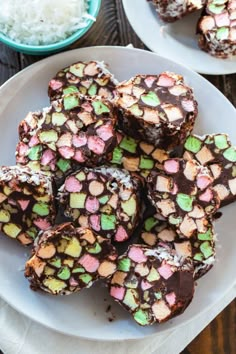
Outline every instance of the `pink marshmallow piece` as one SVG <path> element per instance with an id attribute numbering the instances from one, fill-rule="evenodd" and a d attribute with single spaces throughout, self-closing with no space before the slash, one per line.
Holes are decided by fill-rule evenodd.
<path id="1" fill-rule="evenodd" d="M 23 211 L 27 209 L 28 206 L 30 201 L 28 200 L 18 200 L 18 202 L 20 206 Z"/>
<path id="2" fill-rule="evenodd" d="M 162 266 L 158 268 L 158 271 L 160 274 L 164 279 L 167 279 L 172 276 L 173 273 L 170 266 L 171 265 L 165 264 L 163 265 Z"/>
<path id="3" fill-rule="evenodd" d="M 33 222 L 38 228 L 42 230 L 46 230 L 50 228 L 52 226 L 47 220 L 40 218 L 33 221 Z"/>
<path id="4" fill-rule="evenodd" d="M 97 135 L 104 141 L 106 141 L 110 139 L 113 135 L 113 129 L 111 125 L 104 125 L 100 127 L 96 130 Z"/>
<path id="5" fill-rule="evenodd" d="M 77 152 L 76 150 L 74 157 L 72 158 L 78 162 L 82 163 L 85 162 L 85 158 L 82 152 L 83 151 L 78 150 Z"/>
<path id="6" fill-rule="evenodd" d="M 171 173 L 177 173 L 179 170 L 179 162 L 173 159 L 169 159 L 164 162 L 164 168 L 166 172 Z"/>
<path id="7" fill-rule="evenodd" d="M 97 136 L 90 136 L 88 139 L 88 148 L 96 154 L 101 155 L 104 151 L 105 145 L 104 141 Z"/>
<path id="8" fill-rule="evenodd" d="M 217 27 L 225 27 L 223 26 L 227 27 L 230 26 L 230 21 L 228 12 L 224 12 L 220 14 L 217 14 L 214 16 Z"/>
<path id="9" fill-rule="evenodd" d="M 36 135 L 33 135 L 30 139 L 29 143 L 29 147 L 32 147 L 38 144 L 39 142 L 39 141 Z"/>
<path id="10" fill-rule="evenodd" d="M 125 288 L 121 287 L 118 287 L 112 286 L 110 290 L 110 295 L 115 298 L 119 300 L 122 300 L 124 297 L 125 292 Z"/>
<path id="11" fill-rule="evenodd" d="M 73 176 L 71 176 L 67 178 L 65 182 L 65 189 L 69 192 L 79 192 L 82 188 L 82 184 Z"/>
<path id="12" fill-rule="evenodd" d="M 170 306 L 173 306 L 175 304 L 176 300 L 176 296 L 174 292 L 170 292 L 172 293 L 167 294 L 165 298 L 166 298 L 166 300 Z"/>
<path id="13" fill-rule="evenodd" d="M 194 110 L 194 104 L 192 100 L 182 100 L 181 104 L 185 111 L 189 112 L 193 112 Z"/>
<path id="14" fill-rule="evenodd" d="M 201 189 L 202 190 L 206 188 L 210 183 L 211 185 L 212 179 L 210 177 L 206 176 L 200 176 L 198 177 L 197 178 L 197 187 Z"/>
<path id="15" fill-rule="evenodd" d="M 78 147 L 80 147 L 86 145 L 87 141 L 87 138 L 85 134 L 81 133 L 78 137 L 78 135 L 73 135 L 72 140 L 72 142 L 73 146 Z"/>
<path id="16" fill-rule="evenodd" d="M 147 258 L 144 254 L 142 249 L 140 247 L 132 246 L 129 251 L 128 256 L 129 258 L 135 262 L 140 263 L 144 262 L 148 259 Z"/>
<path id="17" fill-rule="evenodd" d="M 168 74 L 161 74 L 158 80 L 157 85 L 161 86 L 166 87 L 174 86 L 175 82 L 175 80 L 167 75 Z"/>
<path id="18" fill-rule="evenodd" d="M 63 85 L 64 84 L 60 81 L 53 79 L 49 82 L 49 86 L 54 90 L 56 90 L 62 87 Z"/>
<path id="19" fill-rule="evenodd" d="M 122 242 L 128 239 L 128 235 L 126 231 L 123 226 L 119 226 L 116 233 L 114 237 L 114 240 L 118 242 Z"/>
<path id="20" fill-rule="evenodd" d="M 91 224 L 92 229 L 98 232 L 99 232 L 101 228 L 100 223 L 100 216 L 98 215 L 91 215 L 89 218 L 90 226 Z"/>
<path id="21" fill-rule="evenodd" d="M 61 156 L 65 158 L 65 159 L 69 159 L 74 156 L 74 149 L 70 147 L 64 146 L 62 148 L 61 146 L 58 150 Z"/>
<path id="22" fill-rule="evenodd" d="M 144 290 L 144 291 L 152 287 L 152 283 L 151 285 L 148 281 L 144 280 L 142 280 L 141 285 L 142 290 Z"/>
<path id="23" fill-rule="evenodd" d="M 85 206 L 86 210 L 91 213 L 94 213 L 98 211 L 100 203 L 99 205 L 99 203 L 98 199 L 95 197 L 89 196 L 86 201 Z"/>
<path id="24" fill-rule="evenodd" d="M 204 193 L 199 196 L 199 200 L 207 202 L 210 202 L 212 200 L 213 196 L 213 195 L 212 191 L 208 188 Z"/>
<path id="25" fill-rule="evenodd" d="M 90 273 L 94 273 L 98 268 L 100 264 L 98 260 L 94 257 L 88 254 L 85 254 L 79 261 L 80 264 L 84 267 L 86 271 Z"/>
<path id="26" fill-rule="evenodd" d="M 44 152 L 41 159 L 41 164 L 45 166 L 49 164 L 51 161 L 55 159 L 55 154 L 52 150 L 48 149 L 45 151 Z"/>
<path id="27" fill-rule="evenodd" d="M 152 88 L 151 87 L 153 83 L 156 79 L 157 78 L 153 76 L 149 76 L 144 80 L 146 85 L 147 85 L 148 88 Z"/>

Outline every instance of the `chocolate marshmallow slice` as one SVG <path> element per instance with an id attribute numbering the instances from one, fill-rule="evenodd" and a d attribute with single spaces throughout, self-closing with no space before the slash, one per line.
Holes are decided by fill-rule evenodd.
<path id="1" fill-rule="evenodd" d="M 48 95 L 51 101 L 60 99 L 64 95 L 71 93 L 78 92 L 84 95 L 89 96 L 100 96 L 107 99 L 111 99 L 114 97 L 114 93 L 115 87 L 118 82 L 114 77 L 114 75 L 108 70 L 106 65 L 104 62 L 92 61 L 79 61 L 71 65 L 62 69 L 50 80 L 48 88 Z"/>
<path id="2" fill-rule="evenodd" d="M 135 139 L 151 143 L 160 149 L 168 150 L 182 144 L 185 139 L 191 132 L 197 115 L 197 103 L 193 95 L 192 89 L 185 84 L 182 76 L 168 72 L 164 72 L 159 75 L 138 75 L 117 85 L 116 89 L 117 95 L 114 101 L 121 113 L 119 122 L 121 130 Z"/>
<path id="3" fill-rule="evenodd" d="M 109 280 L 109 290 L 112 297 L 133 316 L 134 320 L 140 325 L 144 326 L 164 322 L 177 315 L 181 314 L 191 302 L 193 296 L 194 290 L 193 270 L 192 265 L 189 261 L 167 252 L 165 248 L 160 247 L 155 249 L 143 245 L 133 244 L 128 249 L 126 253 L 118 258 L 118 265 L 117 270 Z"/>
<path id="4" fill-rule="evenodd" d="M 212 186 L 215 191 L 217 192 L 220 199 L 220 205 L 223 206 L 235 201 L 236 199 L 236 149 L 231 143 L 227 134 L 212 134 L 203 136 L 192 135 L 187 138 L 184 147 L 184 152 L 183 157 L 188 160 L 194 159 L 204 166 L 207 166 L 210 170 L 214 178 Z"/>
<path id="5" fill-rule="evenodd" d="M 158 14 L 163 21 L 168 22 L 173 22 L 180 19 L 185 16 L 191 13 L 200 9 L 205 5 L 206 1 L 207 0 L 187 0 L 183 1 L 173 0 L 147 0 L 151 2 L 152 2 Z"/>
<path id="6" fill-rule="evenodd" d="M 201 165 L 195 160 L 185 161 L 187 160 L 176 158 L 165 160 L 162 170 L 154 171 L 149 175 L 147 180 L 148 194 L 149 199 L 156 208 L 157 212 L 172 225 L 175 225 L 177 233 L 182 234 L 186 237 L 191 237 L 195 231 L 202 233 L 206 232 L 207 220 L 212 217 L 219 207 L 220 201 L 217 193 L 212 187 L 213 177 L 209 169 Z"/>
<path id="7" fill-rule="evenodd" d="M 159 219 L 157 215 L 153 214 L 153 215 L 144 220 L 140 237 L 142 242 L 149 246 L 154 248 L 159 247 L 163 247 L 168 250 L 166 251 L 175 252 L 177 256 L 192 260 L 194 268 L 194 279 L 198 279 L 207 273 L 213 266 L 215 262 L 215 244 L 216 236 L 213 225 L 211 220 L 207 220 L 208 222 L 206 226 L 206 232 L 199 232 L 195 231 L 189 239 L 183 235 L 176 232 L 175 226 L 169 224 L 165 221 Z"/>
<path id="8" fill-rule="evenodd" d="M 53 102 L 51 107 L 46 109 L 40 114 L 31 113 L 19 124 L 19 142 L 17 146 L 16 159 L 18 164 L 28 165 L 32 168 L 52 172 L 58 180 L 67 175 L 81 165 L 93 166 L 100 165 L 111 158 L 111 153 L 117 143 L 115 129 L 117 118 L 116 110 L 113 106 L 110 101 L 98 97 L 89 99 L 77 93 L 73 93 L 64 96 L 61 100 Z"/>
<path id="9" fill-rule="evenodd" d="M 103 236 L 118 242 L 122 242 L 130 238 L 138 222 L 140 211 L 140 181 L 135 177 L 130 175 L 127 171 L 116 168 L 107 167 L 90 168 L 84 167 L 67 177 L 64 184 L 60 188 L 58 194 L 58 199 L 64 211 L 65 216 L 70 217 L 77 224 L 82 226 L 91 228 Z"/>
<path id="10" fill-rule="evenodd" d="M 197 25 L 197 32 L 199 35 L 198 43 L 200 48 L 207 52 L 211 55 L 220 58 L 228 58 L 236 54 L 236 1 L 234 0 L 226 1 L 228 0 L 209 0 L 206 5 L 200 18 Z"/>
<path id="11" fill-rule="evenodd" d="M 108 279 L 115 271 L 117 254 L 115 249 L 108 240 L 103 238 L 99 235 L 90 229 L 81 227 L 77 228 L 71 223 L 64 223 L 42 233 L 36 240 L 30 259 L 26 262 L 25 271 L 25 275 L 28 279 L 33 290 L 42 290 L 53 295 L 67 295 L 89 287 L 98 279 Z"/>
<path id="12" fill-rule="evenodd" d="M 40 230 L 46 230 L 54 225 L 56 216 L 55 189 L 55 184 L 52 178 L 46 175 L 42 172 L 33 172 L 30 168 L 23 166 L 2 166 L 0 169 L 0 230 L 7 236 L 20 242 L 21 244 L 26 245 L 32 244 L 35 238 Z"/>

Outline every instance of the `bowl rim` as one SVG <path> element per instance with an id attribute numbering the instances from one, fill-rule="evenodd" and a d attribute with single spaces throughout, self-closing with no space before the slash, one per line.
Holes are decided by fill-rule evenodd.
<path id="1" fill-rule="evenodd" d="M 94 23 L 95 21 L 89 18 L 87 20 L 88 22 L 86 26 L 80 29 L 76 30 L 73 34 L 66 38 L 58 42 L 50 44 L 42 45 L 32 45 L 16 42 L 5 35 L 0 31 L 0 41 L 1 41 L 5 44 L 15 48 L 15 49 L 22 50 L 29 50 L 33 52 L 36 52 L 56 50 L 67 46 L 71 44 L 84 35 L 91 27 Z M 89 0 L 89 6 L 88 13 L 96 19 L 98 15 L 99 11 L 101 7 L 101 1 L 103 0 Z"/>

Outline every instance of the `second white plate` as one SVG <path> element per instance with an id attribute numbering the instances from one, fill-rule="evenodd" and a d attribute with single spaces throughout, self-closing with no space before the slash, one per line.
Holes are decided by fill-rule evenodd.
<path id="1" fill-rule="evenodd" d="M 187 66 L 193 70 L 203 74 L 208 74 L 215 75 L 236 73 L 236 56 L 231 59 L 221 59 L 215 58 L 201 50 L 198 46 L 196 33 L 196 24 L 201 12 L 199 11 L 171 24 L 167 24 L 160 20 L 152 4 L 147 2 L 147 0 L 136 0 L 135 2 L 130 0 L 123 0 L 123 5 L 129 21 L 134 30 L 146 46 L 153 51 L 165 57 Z"/>

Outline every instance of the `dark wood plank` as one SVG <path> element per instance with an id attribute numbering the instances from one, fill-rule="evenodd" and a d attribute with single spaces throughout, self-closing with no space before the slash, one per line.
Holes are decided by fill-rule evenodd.
<path id="1" fill-rule="evenodd" d="M 193 341 L 181 354 L 220 354 L 236 354 L 236 299 L 231 304 L 226 307 L 225 310 L 220 313 Z"/>
<path id="2" fill-rule="evenodd" d="M 14 51 L 0 42 L 0 85 L 2 84 L 8 79 L 20 70 L 19 54 Z"/>

